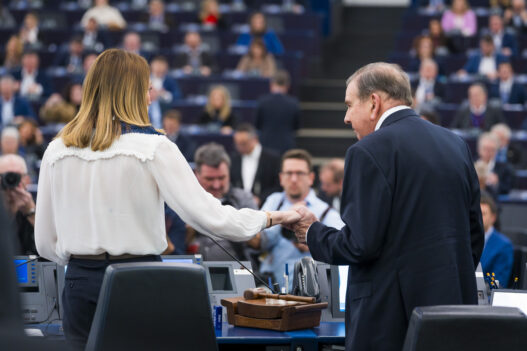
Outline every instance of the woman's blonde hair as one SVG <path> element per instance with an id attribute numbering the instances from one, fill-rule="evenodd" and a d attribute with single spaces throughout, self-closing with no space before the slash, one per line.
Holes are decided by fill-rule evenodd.
<path id="1" fill-rule="evenodd" d="M 219 91 L 223 94 L 224 100 L 224 105 L 220 108 L 219 112 L 219 116 L 222 121 L 225 121 L 231 113 L 231 99 L 230 94 L 228 90 L 225 86 L 221 85 L 217 85 L 212 87 L 209 93 L 208 98 L 207 104 L 205 108 L 206 112 L 210 115 L 214 115 L 216 113 L 215 109 L 212 105 L 211 101 L 211 97 L 214 91 Z"/>
<path id="2" fill-rule="evenodd" d="M 22 41 L 18 35 L 12 35 L 7 42 L 5 47 L 6 49 L 4 65 L 9 68 L 11 68 L 15 66 L 20 65 L 23 52 L 24 49 Z M 14 51 L 10 51 L 9 49 L 12 44 L 14 47 Z"/>
<path id="3" fill-rule="evenodd" d="M 211 3 L 215 3 L 217 7 L 218 5 L 218 1 L 216 0 L 203 0 L 201 4 L 201 7 L 199 15 L 200 20 L 204 21 L 207 17 L 207 16 L 211 14 L 211 13 L 207 12 L 209 11 L 209 7 Z M 218 13 L 214 14 L 219 18 L 221 17 L 221 15 L 218 8 Z"/>
<path id="4" fill-rule="evenodd" d="M 65 126 L 59 135 L 66 146 L 72 146 L 83 148 L 90 146 L 93 151 L 101 151 L 107 149 L 121 134 L 121 122 L 139 126 L 150 126 L 148 114 L 148 104 L 147 95 L 149 87 L 149 79 L 150 71 L 146 60 L 140 56 L 120 49 L 109 49 L 100 54 L 88 72 L 83 85 L 82 100 L 79 111 L 73 120 Z"/>

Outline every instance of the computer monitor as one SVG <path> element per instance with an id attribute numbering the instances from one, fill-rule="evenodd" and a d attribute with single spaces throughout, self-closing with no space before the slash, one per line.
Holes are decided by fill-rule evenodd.
<path id="1" fill-rule="evenodd" d="M 20 287 L 27 291 L 34 290 L 38 291 L 38 268 L 37 263 L 33 260 L 33 257 L 27 256 L 14 256 L 14 264 L 16 268 L 16 273 L 19 286 Z"/>
<path id="2" fill-rule="evenodd" d="M 349 266 L 331 266 L 331 302 L 332 314 L 334 318 L 344 318 L 345 307 L 346 301 L 346 295 L 347 287 Z"/>
<path id="3" fill-rule="evenodd" d="M 199 254 L 195 255 L 165 255 L 161 256 L 163 262 L 180 263 L 187 263 L 200 264 L 201 266 L 202 260 L 202 256 Z"/>
<path id="4" fill-rule="evenodd" d="M 491 301 L 491 305 L 493 306 L 512 307 L 516 307 L 521 310 L 525 314 L 527 314 L 527 290 L 518 290 L 502 289 L 492 290 Z"/>

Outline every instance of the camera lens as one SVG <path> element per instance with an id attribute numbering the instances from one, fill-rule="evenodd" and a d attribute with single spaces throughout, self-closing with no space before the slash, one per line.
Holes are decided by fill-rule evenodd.
<path id="1" fill-rule="evenodd" d="M 7 190 L 16 188 L 19 184 L 21 180 L 22 176 L 20 173 L 12 172 L 8 172 L 1 175 L 1 185 L 4 190 Z"/>

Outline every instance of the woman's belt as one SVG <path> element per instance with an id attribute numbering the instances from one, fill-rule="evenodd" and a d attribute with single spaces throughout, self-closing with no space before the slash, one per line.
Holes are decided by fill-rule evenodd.
<path id="1" fill-rule="evenodd" d="M 148 256 L 152 256 L 150 255 L 139 255 L 125 254 L 114 256 L 115 255 L 110 255 L 107 253 L 100 253 L 102 254 L 94 255 L 81 255 L 73 254 L 69 257 L 72 258 L 78 259 L 95 260 L 117 260 L 132 259 L 144 257 Z"/>

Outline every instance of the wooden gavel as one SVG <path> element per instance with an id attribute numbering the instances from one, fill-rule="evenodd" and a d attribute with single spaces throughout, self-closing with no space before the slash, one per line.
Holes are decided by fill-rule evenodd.
<path id="1" fill-rule="evenodd" d="M 315 303 L 315 297 L 308 297 L 291 295 L 287 294 L 288 295 L 272 294 L 266 293 L 261 290 L 257 289 L 249 289 L 244 291 L 244 298 L 248 300 L 263 298 L 282 299 L 280 300 L 294 301 L 308 303 Z"/>

